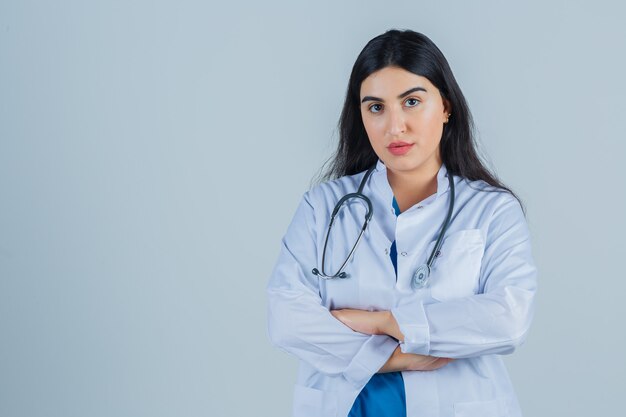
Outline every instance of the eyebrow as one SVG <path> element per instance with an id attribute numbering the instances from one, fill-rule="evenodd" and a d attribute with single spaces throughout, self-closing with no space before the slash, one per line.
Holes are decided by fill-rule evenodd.
<path id="1" fill-rule="evenodd" d="M 411 93 L 417 91 L 421 91 L 426 92 L 428 91 L 424 88 L 419 86 L 410 89 L 401 94 L 397 96 L 398 99 L 402 98 Z M 367 101 L 379 101 L 384 102 L 384 100 L 383 99 L 371 96 L 366 96 L 361 100 L 361 104 Z"/>

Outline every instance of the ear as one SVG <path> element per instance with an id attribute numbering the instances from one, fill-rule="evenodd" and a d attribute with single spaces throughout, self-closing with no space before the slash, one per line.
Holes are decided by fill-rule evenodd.
<path id="1" fill-rule="evenodd" d="M 448 114 L 450 114 L 452 110 L 450 102 L 446 99 L 444 98 L 443 100 L 444 112 Z"/>

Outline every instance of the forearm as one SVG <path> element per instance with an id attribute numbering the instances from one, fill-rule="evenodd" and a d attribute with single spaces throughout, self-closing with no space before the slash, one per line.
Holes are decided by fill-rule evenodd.
<path id="1" fill-rule="evenodd" d="M 445 365 L 454 360 L 450 358 L 443 358 L 425 355 L 406 353 L 401 352 L 399 345 L 389 359 L 379 370 L 377 373 L 383 373 L 405 371 L 428 371 L 437 369 Z"/>
<path id="2" fill-rule="evenodd" d="M 330 312 L 334 317 L 353 330 L 360 333 L 387 336 L 393 338 L 392 340 L 403 340 L 403 336 L 395 319 L 390 311 L 377 311 L 373 312 L 353 309 L 343 309 Z M 387 361 L 377 372 L 381 373 L 403 371 L 427 371 L 437 369 L 449 363 L 452 359 L 443 357 L 402 352 L 399 344 Z"/>
<path id="3" fill-rule="evenodd" d="M 353 309 L 342 309 L 340 310 L 332 310 L 331 313 L 336 319 L 354 331 L 365 334 L 376 335 L 388 335 L 403 343 L 404 337 L 391 311 L 372 311 Z"/>
<path id="4" fill-rule="evenodd" d="M 400 347 L 398 346 L 394 352 L 383 366 L 379 369 L 377 373 L 385 373 L 403 371 L 407 371 L 407 365 L 406 356 L 400 352 Z"/>
<path id="5" fill-rule="evenodd" d="M 437 357 L 458 358 L 498 353 L 510 353 L 524 340 L 532 318 L 533 291 L 515 287 L 494 290 L 491 294 L 480 294 L 450 301 L 424 305 L 422 301 L 412 298 L 389 311 L 368 311 L 351 309 L 335 310 L 331 312 L 337 319 L 356 332 L 378 335 L 387 335 L 399 341 L 403 353 Z M 393 361 L 389 366 L 395 365 Z"/>
<path id="6" fill-rule="evenodd" d="M 461 358 L 491 354 L 506 354 L 511 353 L 524 342 L 533 316 L 533 291 L 514 287 L 497 289 L 489 294 L 479 294 L 459 299 L 423 305 L 420 301 L 415 300 L 392 310 L 397 325 L 404 337 L 401 346 L 403 352 L 457 358 Z"/>
<path id="7" fill-rule="evenodd" d="M 400 342 L 404 342 L 404 336 L 400 329 L 398 323 L 393 315 L 391 311 L 384 311 L 384 318 L 382 327 L 381 332 L 382 334 L 386 334 L 394 338 Z"/>
<path id="8" fill-rule="evenodd" d="M 270 340 L 274 345 L 306 362 L 321 372 L 330 375 L 341 375 L 356 385 L 369 378 L 386 362 L 393 351 L 398 345 L 397 341 L 385 335 L 369 335 L 354 332 L 335 319 L 324 306 L 320 305 L 315 296 L 304 291 L 299 292 L 282 289 L 272 288 L 268 292 L 269 297 L 268 328 Z"/>

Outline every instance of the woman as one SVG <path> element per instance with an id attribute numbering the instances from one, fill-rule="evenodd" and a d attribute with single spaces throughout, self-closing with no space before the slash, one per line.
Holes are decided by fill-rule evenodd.
<path id="1" fill-rule="evenodd" d="M 390 30 L 368 42 L 353 66 L 340 123 L 340 143 L 327 177 L 333 178 L 305 192 L 282 242 L 281 251 L 268 284 L 269 335 L 273 344 L 301 359 L 294 395 L 294 416 L 407 417 L 443 416 L 521 416 L 521 411 L 501 356 L 512 352 L 525 341 L 532 318 L 537 274 L 531 252 L 530 234 L 519 199 L 484 168 L 475 150 L 470 111 L 444 56 L 429 38 L 413 31 Z M 367 224 L 368 201 L 359 197 L 345 201 L 328 230 L 335 204 L 345 195 L 359 190 L 371 201 L 372 218 Z"/>

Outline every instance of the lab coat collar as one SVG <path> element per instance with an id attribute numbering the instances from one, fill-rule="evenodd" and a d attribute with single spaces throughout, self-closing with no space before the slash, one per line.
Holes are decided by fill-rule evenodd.
<path id="1" fill-rule="evenodd" d="M 393 197 L 393 191 L 388 181 L 386 167 L 382 161 L 378 158 L 376 165 L 375 170 L 372 174 L 374 181 L 378 187 L 378 189 L 384 193 L 384 198 L 391 204 Z M 437 175 L 437 192 L 435 198 L 435 200 L 444 194 L 449 189 L 448 172 L 443 161 Z"/>

